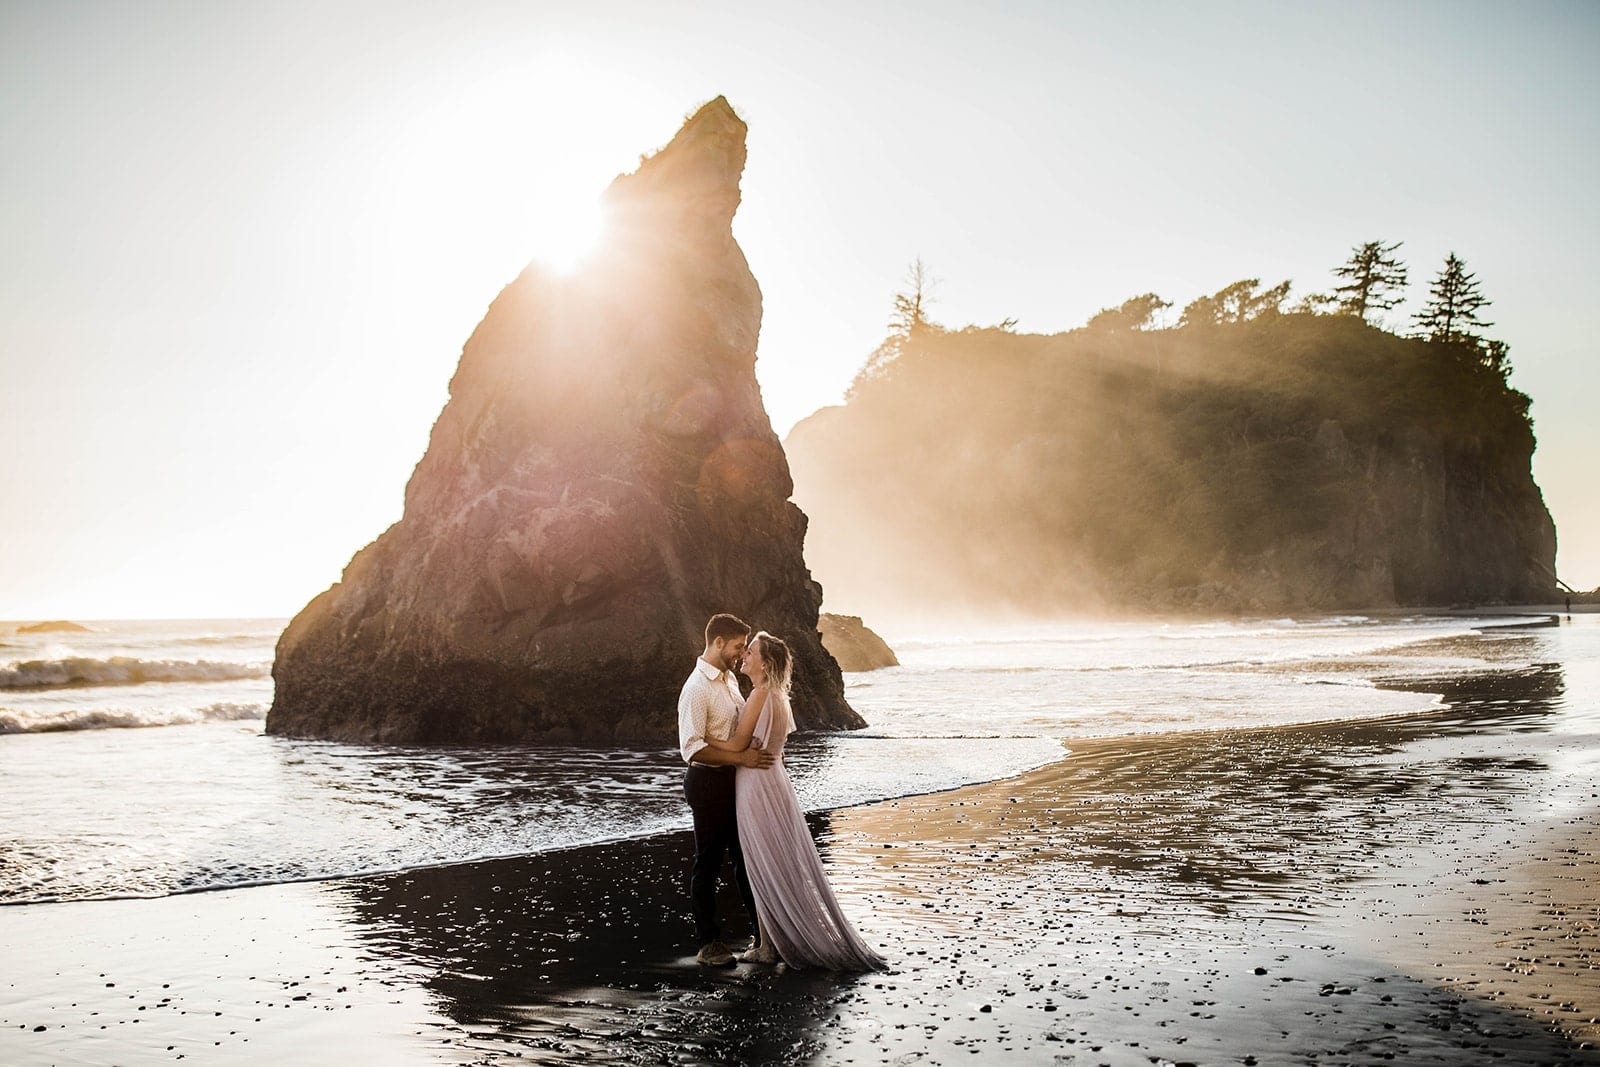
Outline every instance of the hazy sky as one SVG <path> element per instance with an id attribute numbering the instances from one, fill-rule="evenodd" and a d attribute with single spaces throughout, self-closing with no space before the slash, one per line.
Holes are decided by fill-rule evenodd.
<path id="1" fill-rule="evenodd" d="M 834 401 L 883 334 L 891 295 L 918 254 L 941 280 L 934 317 L 953 326 L 1017 317 L 1021 331 L 1066 330 L 1132 294 L 1153 290 L 1179 304 L 1245 276 L 1326 290 L 1330 269 L 1363 239 L 1402 240 L 1413 281 L 1406 319 L 1449 250 L 1477 273 L 1532 407 L 1540 445 L 1533 467 L 1560 530 L 1560 573 L 1578 587 L 1600 586 L 1597 241 L 1600 236 L 1600 4 L 1005 3 L 270 3 L 2 2 L 0 21 L 0 618 L 293 614 L 401 512 L 403 486 L 424 447 L 464 341 L 496 292 L 534 256 L 566 256 L 610 178 L 668 139 L 693 107 L 723 93 L 750 124 L 750 155 L 736 231 L 766 296 L 758 373 L 776 430 Z"/>

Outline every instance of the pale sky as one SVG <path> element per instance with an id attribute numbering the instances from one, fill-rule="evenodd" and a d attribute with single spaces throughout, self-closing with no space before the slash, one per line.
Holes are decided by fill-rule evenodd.
<path id="1" fill-rule="evenodd" d="M 1296 295 L 1331 286 L 1329 270 L 1365 239 L 1402 240 L 1413 279 L 1405 322 L 1450 250 L 1477 273 L 1536 419 L 1535 473 L 1559 528 L 1561 576 L 1581 589 L 1600 585 L 1597 240 L 1600 236 L 1600 6 L 1593 3 L 806 3 L 99 3 L 0 3 L 0 618 L 289 615 L 332 582 L 352 554 L 393 522 L 466 338 L 494 295 L 530 258 L 567 256 L 608 180 L 666 141 L 697 104 L 723 93 L 750 125 L 750 155 L 735 230 L 766 296 L 757 375 L 777 431 L 839 397 L 884 331 L 891 295 L 918 254 L 940 279 L 934 317 L 952 326 L 1016 317 L 1023 332 L 1063 331 L 1131 295 L 1152 290 L 1179 304 L 1240 278 L 1294 279 Z"/>

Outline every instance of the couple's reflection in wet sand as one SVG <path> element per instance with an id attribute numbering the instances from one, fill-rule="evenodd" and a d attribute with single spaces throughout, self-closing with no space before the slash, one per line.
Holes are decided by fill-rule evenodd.
<path id="1" fill-rule="evenodd" d="M 825 1009 L 863 977 L 742 965 L 732 969 L 703 969 L 694 962 L 686 883 L 692 846 L 688 834 L 678 834 L 579 848 L 521 859 L 448 866 L 344 883 L 340 889 L 358 930 L 377 959 L 409 964 L 436 999 L 439 1013 L 454 1022 L 461 1040 L 561 1057 L 642 1058 L 685 1053 L 755 1062 L 803 1058 L 830 1017 Z M 735 893 L 724 883 L 720 908 L 736 943 L 751 932 Z M 826 853 L 828 815 L 818 814 L 809 820 Z"/>

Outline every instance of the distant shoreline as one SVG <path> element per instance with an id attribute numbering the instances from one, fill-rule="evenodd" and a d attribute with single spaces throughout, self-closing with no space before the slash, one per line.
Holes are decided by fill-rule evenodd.
<path id="1" fill-rule="evenodd" d="M 1551 603 L 1527 603 L 1496 605 L 1348 608 L 1307 611 L 1262 612 L 1246 614 L 1221 614 L 1213 612 L 1164 612 L 1127 615 L 1096 614 L 1017 617 L 1017 624 L 1047 624 L 1052 622 L 1104 620 L 1118 622 L 1169 619 L 1231 621 L 1265 620 L 1285 617 L 1314 618 L 1362 615 L 1378 618 L 1417 616 L 1461 617 L 1527 613 L 1566 614 L 1564 602 Z M 196 623 L 274 623 L 286 627 L 293 616 L 163 616 L 115 618 L 72 617 L 66 620 L 87 626 L 127 624 Z M 1592 593 L 1573 597 L 1572 614 L 1600 612 L 1600 597 Z M 0 619 L 0 633 L 16 633 L 20 627 L 55 620 L 40 618 Z M 865 622 L 872 624 L 872 618 L 863 617 Z"/>

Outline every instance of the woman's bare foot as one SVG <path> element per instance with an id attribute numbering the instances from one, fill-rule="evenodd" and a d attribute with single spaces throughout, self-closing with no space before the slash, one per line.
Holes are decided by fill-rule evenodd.
<path id="1" fill-rule="evenodd" d="M 767 965 L 773 965 L 781 962 L 781 958 L 775 950 L 769 945 L 762 944 L 753 946 L 745 952 L 739 954 L 738 958 L 740 962 Z"/>

